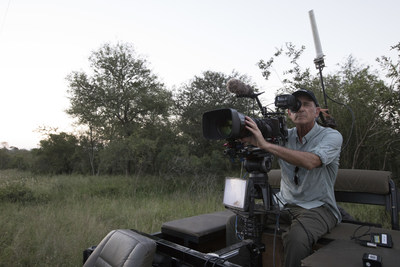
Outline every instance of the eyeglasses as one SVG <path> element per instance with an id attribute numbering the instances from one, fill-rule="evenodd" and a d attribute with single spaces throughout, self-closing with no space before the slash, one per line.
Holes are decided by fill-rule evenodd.
<path id="1" fill-rule="evenodd" d="M 299 179 L 298 174 L 299 168 L 297 165 L 295 168 L 294 182 L 297 186 L 299 183 Z"/>

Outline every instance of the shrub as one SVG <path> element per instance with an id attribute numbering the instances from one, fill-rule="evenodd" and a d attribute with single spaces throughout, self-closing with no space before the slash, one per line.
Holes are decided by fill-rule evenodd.
<path id="1" fill-rule="evenodd" d="M 18 202 L 23 203 L 27 203 L 46 202 L 49 198 L 47 194 L 35 192 L 24 184 L 23 182 L 16 182 L 14 183 L 10 183 L 5 185 L 7 186 L 0 187 L 0 201 L 3 202 L 9 202 L 14 203 Z"/>

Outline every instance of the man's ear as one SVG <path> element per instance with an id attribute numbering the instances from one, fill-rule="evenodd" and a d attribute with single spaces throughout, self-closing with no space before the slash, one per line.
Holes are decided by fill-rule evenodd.
<path id="1" fill-rule="evenodd" d="M 316 118 L 319 117 L 320 111 L 321 113 L 321 108 L 320 107 L 316 107 L 316 117 L 315 115 Z"/>

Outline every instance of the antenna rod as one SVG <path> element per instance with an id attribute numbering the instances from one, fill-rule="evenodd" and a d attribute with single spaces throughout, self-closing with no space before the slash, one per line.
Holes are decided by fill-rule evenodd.
<path id="1" fill-rule="evenodd" d="M 319 71 L 320 77 L 321 86 L 323 91 L 324 100 L 325 108 L 328 109 L 327 100 L 323 78 L 322 71 L 325 66 L 324 59 L 324 55 L 322 51 L 322 48 L 319 36 L 315 18 L 314 11 L 310 9 L 309 14 L 314 42 L 316 53 L 316 57 L 314 60 L 316 67 Z"/>
<path id="2" fill-rule="evenodd" d="M 311 25 L 313 36 L 316 53 L 316 59 L 319 59 L 324 57 L 324 55 L 322 51 L 322 48 L 319 36 L 318 29 L 316 23 L 314 12 L 315 11 L 311 10 L 310 9 L 309 14 Z"/>

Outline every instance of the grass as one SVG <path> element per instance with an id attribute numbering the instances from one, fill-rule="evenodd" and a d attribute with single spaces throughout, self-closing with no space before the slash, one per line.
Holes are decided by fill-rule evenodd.
<path id="1" fill-rule="evenodd" d="M 82 250 L 96 244 L 109 232 L 114 229 L 132 228 L 149 233 L 158 232 L 163 222 L 204 213 L 222 210 L 223 178 L 210 176 L 206 177 L 166 177 L 144 176 L 131 177 L 119 176 L 101 176 L 97 177 L 76 175 L 66 176 L 35 176 L 28 172 L 21 172 L 13 170 L 0 171 L 0 266 L 82 266 Z M 390 228 L 390 218 L 382 208 L 357 205 L 341 204 L 346 210 L 358 220 L 376 223 L 383 223 L 383 227 Z"/>
<path id="2" fill-rule="evenodd" d="M 96 244 L 110 231 L 114 229 L 131 228 L 150 233 L 159 231 L 163 222 L 183 217 L 225 209 L 221 203 L 223 185 L 217 177 L 212 177 L 187 179 L 183 177 L 174 179 L 148 176 L 144 177 L 104 176 L 99 177 L 83 176 L 33 176 L 32 174 L 9 170 L 0 172 L 0 266 L 82 266 L 82 250 Z"/>
<path id="3" fill-rule="evenodd" d="M 386 211 L 385 207 L 381 206 L 371 205 L 360 204 L 348 203 L 337 203 L 342 207 L 357 221 L 366 222 L 374 224 L 382 225 L 382 228 L 391 229 L 391 218 L 389 212 Z"/>

